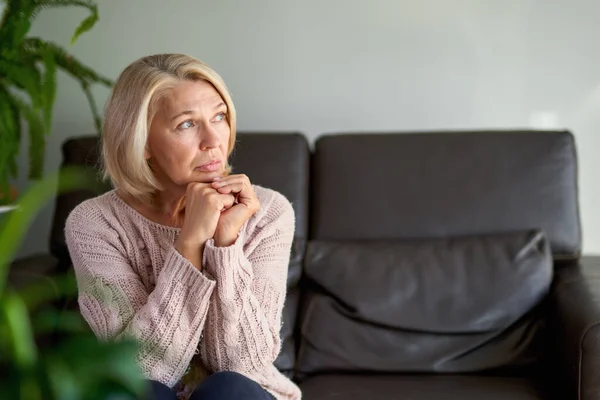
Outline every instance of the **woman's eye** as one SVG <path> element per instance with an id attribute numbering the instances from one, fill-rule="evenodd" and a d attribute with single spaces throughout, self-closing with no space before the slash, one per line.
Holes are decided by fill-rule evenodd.
<path id="1" fill-rule="evenodd" d="M 188 129 L 194 126 L 193 122 L 191 120 L 187 120 L 177 126 L 177 128 L 181 130 Z"/>
<path id="2" fill-rule="evenodd" d="M 219 113 L 216 117 L 217 118 L 215 118 L 217 122 L 223 121 L 225 118 L 226 114 L 222 112 L 223 113 Z"/>

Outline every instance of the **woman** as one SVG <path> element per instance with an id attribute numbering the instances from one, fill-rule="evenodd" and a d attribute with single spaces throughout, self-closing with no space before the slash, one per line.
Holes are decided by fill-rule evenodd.
<path id="1" fill-rule="evenodd" d="M 295 223 L 293 209 L 288 201 L 275 191 L 252 185 L 245 175 L 229 174 L 228 158 L 235 144 L 236 114 L 230 95 L 220 76 L 202 62 L 184 55 L 162 54 L 142 58 L 129 65 L 118 78 L 106 106 L 102 139 L 105 176 L 111 179 L 114 190 L 78 205 L 69 216 L 66 227 L 67 242 L 77 276 L 80 311 L 97 336 L 104 340 L 133 337 L 139 342 L 138 363 L 151 384 L 152 399 L 300 399 L 299 388 L 280 373 L 273 364 L 280 350 L 280 327 L 286 288 L 287 269 Z"/>

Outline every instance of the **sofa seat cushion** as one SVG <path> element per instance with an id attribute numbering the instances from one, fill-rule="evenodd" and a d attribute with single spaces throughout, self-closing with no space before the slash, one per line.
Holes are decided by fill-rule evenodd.
<path id="1" fill-rule="evenodd" d="M 518 377 L 501 377 L 442 375 L 431 376 L 419 375 L 323 375 L 308 379 L 300 385 L 303 395 L 303 400 L 440 400 L 535 400 L 550 398 L 543 386 L 530 379 Z"/>
<path id="2" fill-rule="evenodd" d="M 507 234 L 403 241 L 311 242 L 306 258 L 306 275 L 316 288 L 307 295 L 301 325 L 301 340 L 297 366 L 300 374 L 341 371 L 410 372 L 474 372 L 497 368 L 523 367 L 537 361 L 537 342 L 543 327 L 541 307 L 549 289 L 553 273 L 549 245 L 541 231 Z"/>

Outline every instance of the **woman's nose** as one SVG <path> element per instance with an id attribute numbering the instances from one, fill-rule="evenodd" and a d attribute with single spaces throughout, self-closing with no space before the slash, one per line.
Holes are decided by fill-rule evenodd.
<path id="1" fill-rule="evenodd" d="M 219 145 L 219 138 L 217 132 L 209 126 L 204 129 L 202 133 L 201 132 L 200 149 L 203 151 L 218 147 Z"/>

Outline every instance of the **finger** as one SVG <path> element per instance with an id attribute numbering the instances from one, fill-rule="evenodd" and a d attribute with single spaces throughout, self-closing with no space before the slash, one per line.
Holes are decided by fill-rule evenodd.
<path id="1" fill-rule="evenodd" d="M 215 189 L 219 189 L 220 188 L 234 186 L 238 189 L 244 183 L 242 179 L 239 178 L 234 180 L 220 181 L 216 181 L 211 183 L 211 187 Z"/>
<path id="2" fill-rule="evenodd" d="M 235 194 L 242 192 L 244 189 L 244 185 L 241 183 L 232 183 L 220 187 L 214 188 L 220 193 L 224 194 L 233 193 L 237 193 Z"/>
<path id="3" fill-rule="evenodd" d="M 238 174 L 236 175 L 232 175 L 224 177 L 218 177 L 214 178 L 213 182 L 211 183 L 213 187 L 217 187 L 226 185 L 228 184 L 237 182 L 242 183 L 248 183 L 250 182 L 247 176 L 243 174 Z"/>
<path id="4" fill-rule="evenodd" d="M 221 193 L 238 193 L 242 192 L 251 187 L 249 180 L 246 175 L 238 175 L 234 176 L 225 178 L 212 182 L 212 187 L 216 189 Z"/>
<path id="5" fill-rule="evenodd" d="M 222 210 L 225 210 L 230 208 L 234 205 L 237 197 L 231 194 L 219 194 L 222 204 Z"/>
<path id="6" fill-rule="evenodd" d="M 241 178 L 246 178 L 248 177 L 244 174 L 229 174 L 231 175 L 222 176 L 213 178 L 213 181 L 224 181 Z"/>
<path id="7" fill-rule="evenodd" d="M 208 183 L 200 182 L 196 182 L 194 181 L 187 184 L 186 191 L 187 192 L 191 190 L 199 190 L 205 187 L 210 187 L 210 184 Z"/>

